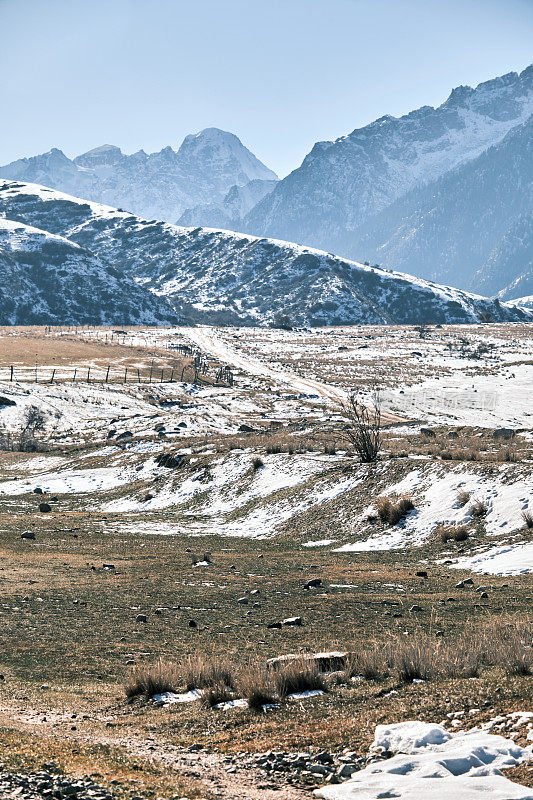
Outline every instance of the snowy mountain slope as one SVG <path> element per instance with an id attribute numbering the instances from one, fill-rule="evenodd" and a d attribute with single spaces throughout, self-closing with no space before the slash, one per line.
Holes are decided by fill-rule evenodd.
<path id="1" fill-rule="evenodd" d="M 124 155 L 117 146 L 102 145 L 71 160 L 55 147 L 48 153 L 18 160 L 0 168 L 0 176 L 9 179 L 29 181 L 117 207 L 122 207 L 148 218 L 165 219 L 174 223 L 187 207 L 209 203 L 221 203 L 230 187 L 244 185 L 253 180 L 277 180 L 276 175 L 258 160 L 235 135 L 215 128 L 208 128 L 197 134 L 186 136 L 177 153 L 169 146 L 157 153 L 147 154 L 142 150 L 131 155 Z"/>
<path id="2" fill-rule="evenodd" d="M 233 185 L 220 204 L 213 203 L 201 205 L 186 209 L 179 219 L 177 224 L 185 226 L 203 226 L 237 230 L 242 226 L 243 217 L 261 200 L 274 189 L 277 180 L 265 180 L 255 179 L 242 186 Z"/>
<path id="3" fill-rule="evenodd" d="M 533 65 L 519 74 L 511 73 L 481 84 L 475 89 L 463 86 L 453 90 L 448 99 L 438 108 L 425 106 L 400 118 L 386 116 L 333 142 L 318 142 L 301 165 L 275 187 L 274 191 L 246 215 L 244 229 L 250 233 L 277 237 L 328 249 L 351 256 L 362 256 L 352 250 L 352 233 L 366 220 L 412 189 L 436 179 L 457 166 L 475 158 L 502 139 L 513 128 L 527 120 L 533 111 Z"/>
<path id="4" fill-rule="evenodd" d="M 505 287 L 498 292 L 499 299 L 508 300 L 533 293 L 533 217 L 530 211 L 519 217 L 498 243 L 483 266 L 482 270 L 475 277 L 475 283 L 483 292 L 486 288 L 492 293 L 495 287 L 501 287 L 503 280 L 510 281 Z"/>
<path id="5" fill-rule="evenodd" d="M 97 256 L 67 239 L 20 223 L 0 218 L 0 325 L 64 324 L 157 324 L 176 320 L 176 316 L 166 304 L 104 264 Z"/>
<path id="6" fill-rule="evenodd" d="M 518 298 L 512 301 L 513 304 L 519 306 L 526 308 L 530 308 L 533 309 L 533 295 L 529 295 L 524 297 Z"/>
<path id="7" fill-rule="evenodd" d="M 191 321 L 255 324 L 270 322 L 278 311 L 288 313 L 295 323 L 316 325 L 339 324 L 450 322 L 470 322 L 484 319 L 497 321 L 526 319 L 532 317 L 527 311 L 399 273 L 366 266 L 294 244 L 212 229 L 179 227 L 162 222 L 147 221 L 125 212 L 75 198 L 36 185 L 5 182 L 0 188 L 0 215 L 49 230 L 79 244 L 156 294 L 166 296 L 181 314 Z"/>
<path id="8" fill-rule="evenodd" d="M 478 157 L 423 187 L 417 187 L 368 220 L 354 234 L 351 246 L 366 258 L 401 269 L 407 269 L 424 278 L 457 285 L 493 296 L 531 267 L 533 190 L 533 115 L 526 122 L 512 129 L 503 140 Z"/>

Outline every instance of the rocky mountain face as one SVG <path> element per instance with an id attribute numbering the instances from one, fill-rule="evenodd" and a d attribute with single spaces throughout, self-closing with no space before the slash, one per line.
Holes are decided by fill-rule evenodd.
<path id="1" fill-rule="evenodd" d="M 105 145 L 98 147 L 71 160 L 59 150 L 54 148 L 48 153 L 15 161 L 0 168 L 0 177 L 37 183 L 98 202 L 129 210 L 146 218 L 155 218 L 175 222 L 187 208 L 210 203 L 222 204 L 230 188 L 244 186 L 253 181 L 277 181 L 276 175 L 256 158 L 235 135 L 210 127 L 195 135 L 187 135 L 177 152 L 169 146 L 157 153 L 147 154 L 142 150 L 131 155 L 124 155 L 117 146 Z"/>
<path id="2" fill-rule="evenodd" d="M 197 206 L 185 210 L 178 221 L 178 225 L 189 226 L 201 226 L 224 229 L 237 230 L 242 227 L 245 215 L 261 200 L 272 191 L 276 184 L 277 180 L 264 180 L 256 179 L 242 186 L 233 185 L 220 204 L 212 203 Z"/>
<path id="3" fill-rule="evenodd" d="M 368 259 L 406 269 L 424 278 L 471 289 L 486 295 L 494 295 L 510 286 L 532 265 L 531 253 L 533 246 L 531 219 L 533 204 L 533 115 L 526 122 L 513 128 L 500 143 L 490 148 L 477 158 L 451 171 L 439 179 L 411 191 L 368 220 L 354 232 L 354 247 Z"/>
<path id="4" fill-rule="evenodd" d="M 514 306 L 434 284 L 411 276 L 342 259 L 323 252 L 285 242 L 217 230 L 178 227 L 164 222 L 148 221 L 126 212 L 75 198 L 40 186 L 15 182 L 4 182 L 0 187 L 0 213 L 4 218 L 40 228 L 68 240 L 121 273 L 127 287 L 133 278 L 141 288 L 162 299 L 167 298 L 181 318 L 193 322 L 252 324 L 270 323 L 279 312 L 289 315 L 293 323 L 303 325 L 401 323 L 432 323 L 521 320 L 533 318 L 532 313 Z"/>
<path id="5" fill-rule="evenodd" d="M 490 148 L 498 144 L 513 130 L 527 122 L 533 111 L 533 65 L 520 74 L 510 73 L 472 88 L 464 86 L 454 89 L 448 99 L 438 108 L 426 106 L 399 118 L 386 116 L 333 142 L 318 142 L 299 168 L 277 184 L 275 188 L 246 215 L 242 229 L 253 234 L 277 237 L 326 249 L 352 257 L 366 258 L 382 248 L 390 265 L 401 266 L 408 262 L 424 263 L 425 276 L 460 284 L 465 274 L 455 277 L 454 269 L 461 259 L 460 250 L 464 241 L 458 243 L 456 255 L 447 236 L 447 213 L 458 220 L 464 204 L 461 182 L 455 178 L 455 195 L 451 185 L 434 189 L 444 194 L 432 205 L 430 184 L 477 159 Z M 472 277 L 489 253 L 483 250 L 483 239 L 494 223 L 503 237 L 510 221 L 509 210 L 502 208 L 501 220 L 494 209 L 489 220 L 479 218 L 466 243 L 471 251 L 464 254 L 463 265 Z M 518 153 L 516 148 L 530 144 L 531 128 L 529 124 L 504 153 L 510 160 L 507 166 L 513 171 L 515 156 L 525 161 L 527 155 Z M 507 167 L 494 156 L 495 168 L 507 187 L 501 186 L 500 197 L 513 191 L 512 179 L 505 181 L 504 172 Z M 399 199 L 416 192 L 422 192 L 424 202 L 417 206 L 416 198 L 408 197 L 403 209 Z M 399 204 L 389 218 L 373 219 L 395 203 Z M 379 225 L 383 226 L 380 238 L 364 238 Z M 477 161 L 481 170 L 489 169 L 485 162 Z M 368 254 L 363 248 L 365 241 L 370 249 Z M 482 177 L 478 181 L 478 191 L 482 188 Z M 413 232 L 413 249 L 409 248 Z"/>
<path id="6" fill-rule="evenodd" d="M 167 303 L 123 276 L 93 253 L 67 239 L 21 223 L 0 218 L 0 325 L 78 324 L 156 324 L 167 323 L 178 319 Z"/>

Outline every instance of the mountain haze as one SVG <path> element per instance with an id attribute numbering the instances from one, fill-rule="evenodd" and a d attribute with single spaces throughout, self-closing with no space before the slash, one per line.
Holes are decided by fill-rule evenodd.
<path id="1" fill-rule="evenodd" d="M 105 144 L 72 159 L 56 148 L 45 154 L 17 160 L 0 168 L 0 177 L 36 183 L 97 202 L 123 208 L 147 218 L 155 218 L 176 222 L 186 208 L 205 203 L 222 203 L 229 190 L 235 186 L 239 187 L 256 180 L 277 181 L 276 175 L 256 158 L 235 135 L 215 128 L 208 128 L 195 135 L 186 136 L 177 152 L 169 146 L 157 153 L 148 154 L 141 150 L 131 155 L 124 155 L 117 146 Z"/>

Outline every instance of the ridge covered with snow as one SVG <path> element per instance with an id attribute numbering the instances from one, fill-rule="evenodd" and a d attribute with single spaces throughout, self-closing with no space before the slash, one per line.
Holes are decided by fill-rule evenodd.
<path id="1" fill-rule="evenodd" d="M 436 323 L 486 321 L 517 321 L 531 318 L 531 313 L 518 307 L 439 285 L 411 276 L 349 261 L 324 252 L 286 242 L 206 228 L 185 228 L 158 221 L 149 221 L 110 207 L 88 202 L 40 186 L 6 181 L 0 187 L 0 215 L 60 235 L 88 250 L 104 262 L 154 294 L 167 298 L 181 317 L 193 321 L 250 324 L 270 323 L 280 311 L 289 315 L 294 323 L 310 325 L 390 323 Z"/>

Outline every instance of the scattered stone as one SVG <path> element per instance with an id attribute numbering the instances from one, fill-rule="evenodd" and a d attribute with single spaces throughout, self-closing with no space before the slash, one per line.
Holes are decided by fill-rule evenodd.
<path id="1" fill-rule="evenodd" d="M 39 504 L 39 511 L 45 513 L 51 512 L 52 510 L 51 506 L 47 503 L 43 502 Z"/>
<path id="2" fill-rule="evenodd" d="M 303 621 L 302 617 L 298 616 L 294 616 L 296 617 L 290 617 L 283 620 L 282 619 L 282 624 L 286 626 L 301 626 L 303 625 Z"/>
<path id="3" fill-rule="evenodd" d="M 33 491 L 33 493 L 40 495 L 44 494 L 42 488 L 38 487 L 35 487 Z"/>
<path id="4" fill-rule="evenodd" d="M 237 603 L 242 605 L 246 605 L 249 603 L 249 599 L 246 597 L 240 597 L 237 601 Z"/>
<path id="5" fill-rule="evenodd" d="M 421 612 L 423 610 L 421 606 L 416 604 L 412 606 L 411 606 L 409 610 L 410 614 L 411 613 Z"/>
<path id="6" fill-rule="evenodd" d="M 198 626 L 195 620 L 191 619 L 190 621 L 189 619 L 188 627 L 194 629 L 198 627 Z"/>
<path id="7" fill-rule="evenodd" d="M 428 577 L 428 575 L 427 571 L 423 570 L 420 570 L 415 573 L 417 577 L 426 578 Z"/>
<path id="8" fill-rule="evenodd" d="M 322 579 L 320 578 L 314 578 L 310 580 L 305 584 L 304 589 L 308 590 L 312 588 L 318 588 L 322 586 Z"/>
<path id="9" fill-rule="evenodd" d="M 493 438 L 497 440 L 501 440 L 508 441 L 515 437 L 515 430 L 508 428 L 498 428 L 493 431 Z"/>
<path id="10" fill-rule="evenodd" d="M 21 535 L 21 539 L 31 540 L 35 540 L 35 533 L 32 531 L 24 531 Z"/>
<path id="11" fill-rule="evenodd" d="M 11 406 L 16 406 L 16 402 L 4 396 L 0 396 L 0 407 Z"/>
<path id="12" fill-rule="evenodd" d="M 147 622 L 147 615 L 142 613 L 141 613 L 136 616 L 136 622 L 140 622 L 145 623 Z"/>
<path id="13" fill-rule="evenodd" d="M 464 588 L 465 584 L 465 582 L 463 581 L 459 581 L 455 586 L 456 589 L 459 589 Z"/>
<path id="14" fill-rule="evenodd" d="M 281 622 L 272 622 L 274 623 L 269 623 L 267 626 L 268 629 L 281 629 L 282 625 Z"/>

